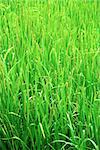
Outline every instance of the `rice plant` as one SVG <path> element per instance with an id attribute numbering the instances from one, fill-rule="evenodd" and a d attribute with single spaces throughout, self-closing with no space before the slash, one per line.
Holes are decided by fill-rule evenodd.
<path id="1" fill-rule="evenodd" d="M 100 146 L 100 1 L 98 0 L 0 0 L 0 150 L 99 150 Z"/>

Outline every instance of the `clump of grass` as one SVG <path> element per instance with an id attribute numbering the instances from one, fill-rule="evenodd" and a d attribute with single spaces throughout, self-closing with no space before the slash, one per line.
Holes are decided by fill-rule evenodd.
<path id="1" fill-rule="evenodd" d="M 100 105 L 100 75 L 99 71 L 100 63 L 100 53 L 99 49 L 100 35 L 99 36 L 100 20 L 99 16 L 100 6 L 99 1 L 95 0 L 88 1 L 86 0 L 81 1 L 77 0 L 61 0 L 38 0 L 30 1 L 26 0 L 20 1 L 7 1 L 1 0 L 0 3 L 0 75 L 0 149 L 9 149 L 13 150 L 26 149 L 42 150 L 40 149 L 66 150 L 64 149 L 87 150 L 92 149 L 99 150 L 100 132 L 99 134 L 100 124 L 100 113 L 99 109 Z"/>

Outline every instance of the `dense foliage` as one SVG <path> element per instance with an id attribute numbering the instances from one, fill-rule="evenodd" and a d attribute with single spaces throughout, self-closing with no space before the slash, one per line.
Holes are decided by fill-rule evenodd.
<path id="1" fill-rule="evenodd" d="M 0 149 L 3 150 L 46 150 L 95 150 L 99 150 L 100 134 L 100 66 L 100 24 L 100 0 L 30 0 L 0 0 Z"/>

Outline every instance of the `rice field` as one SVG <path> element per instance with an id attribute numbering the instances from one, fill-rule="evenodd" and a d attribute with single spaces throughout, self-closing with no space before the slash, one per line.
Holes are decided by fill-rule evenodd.
<path id="1" fill-rule="evenodd" d="M 99 150 L 100 146 L 100 0 L 0 0 L 0 150 Z"/>

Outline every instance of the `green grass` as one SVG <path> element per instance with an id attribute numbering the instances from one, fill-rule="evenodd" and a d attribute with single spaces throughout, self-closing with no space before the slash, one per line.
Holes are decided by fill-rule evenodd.
<path id="1" fill-rule="evenodd" d="M 22 0 L 0 0 L 0 150 L 68 150 L 99 150 L 100 145 L 100 44 L 100 0 Z"/>

